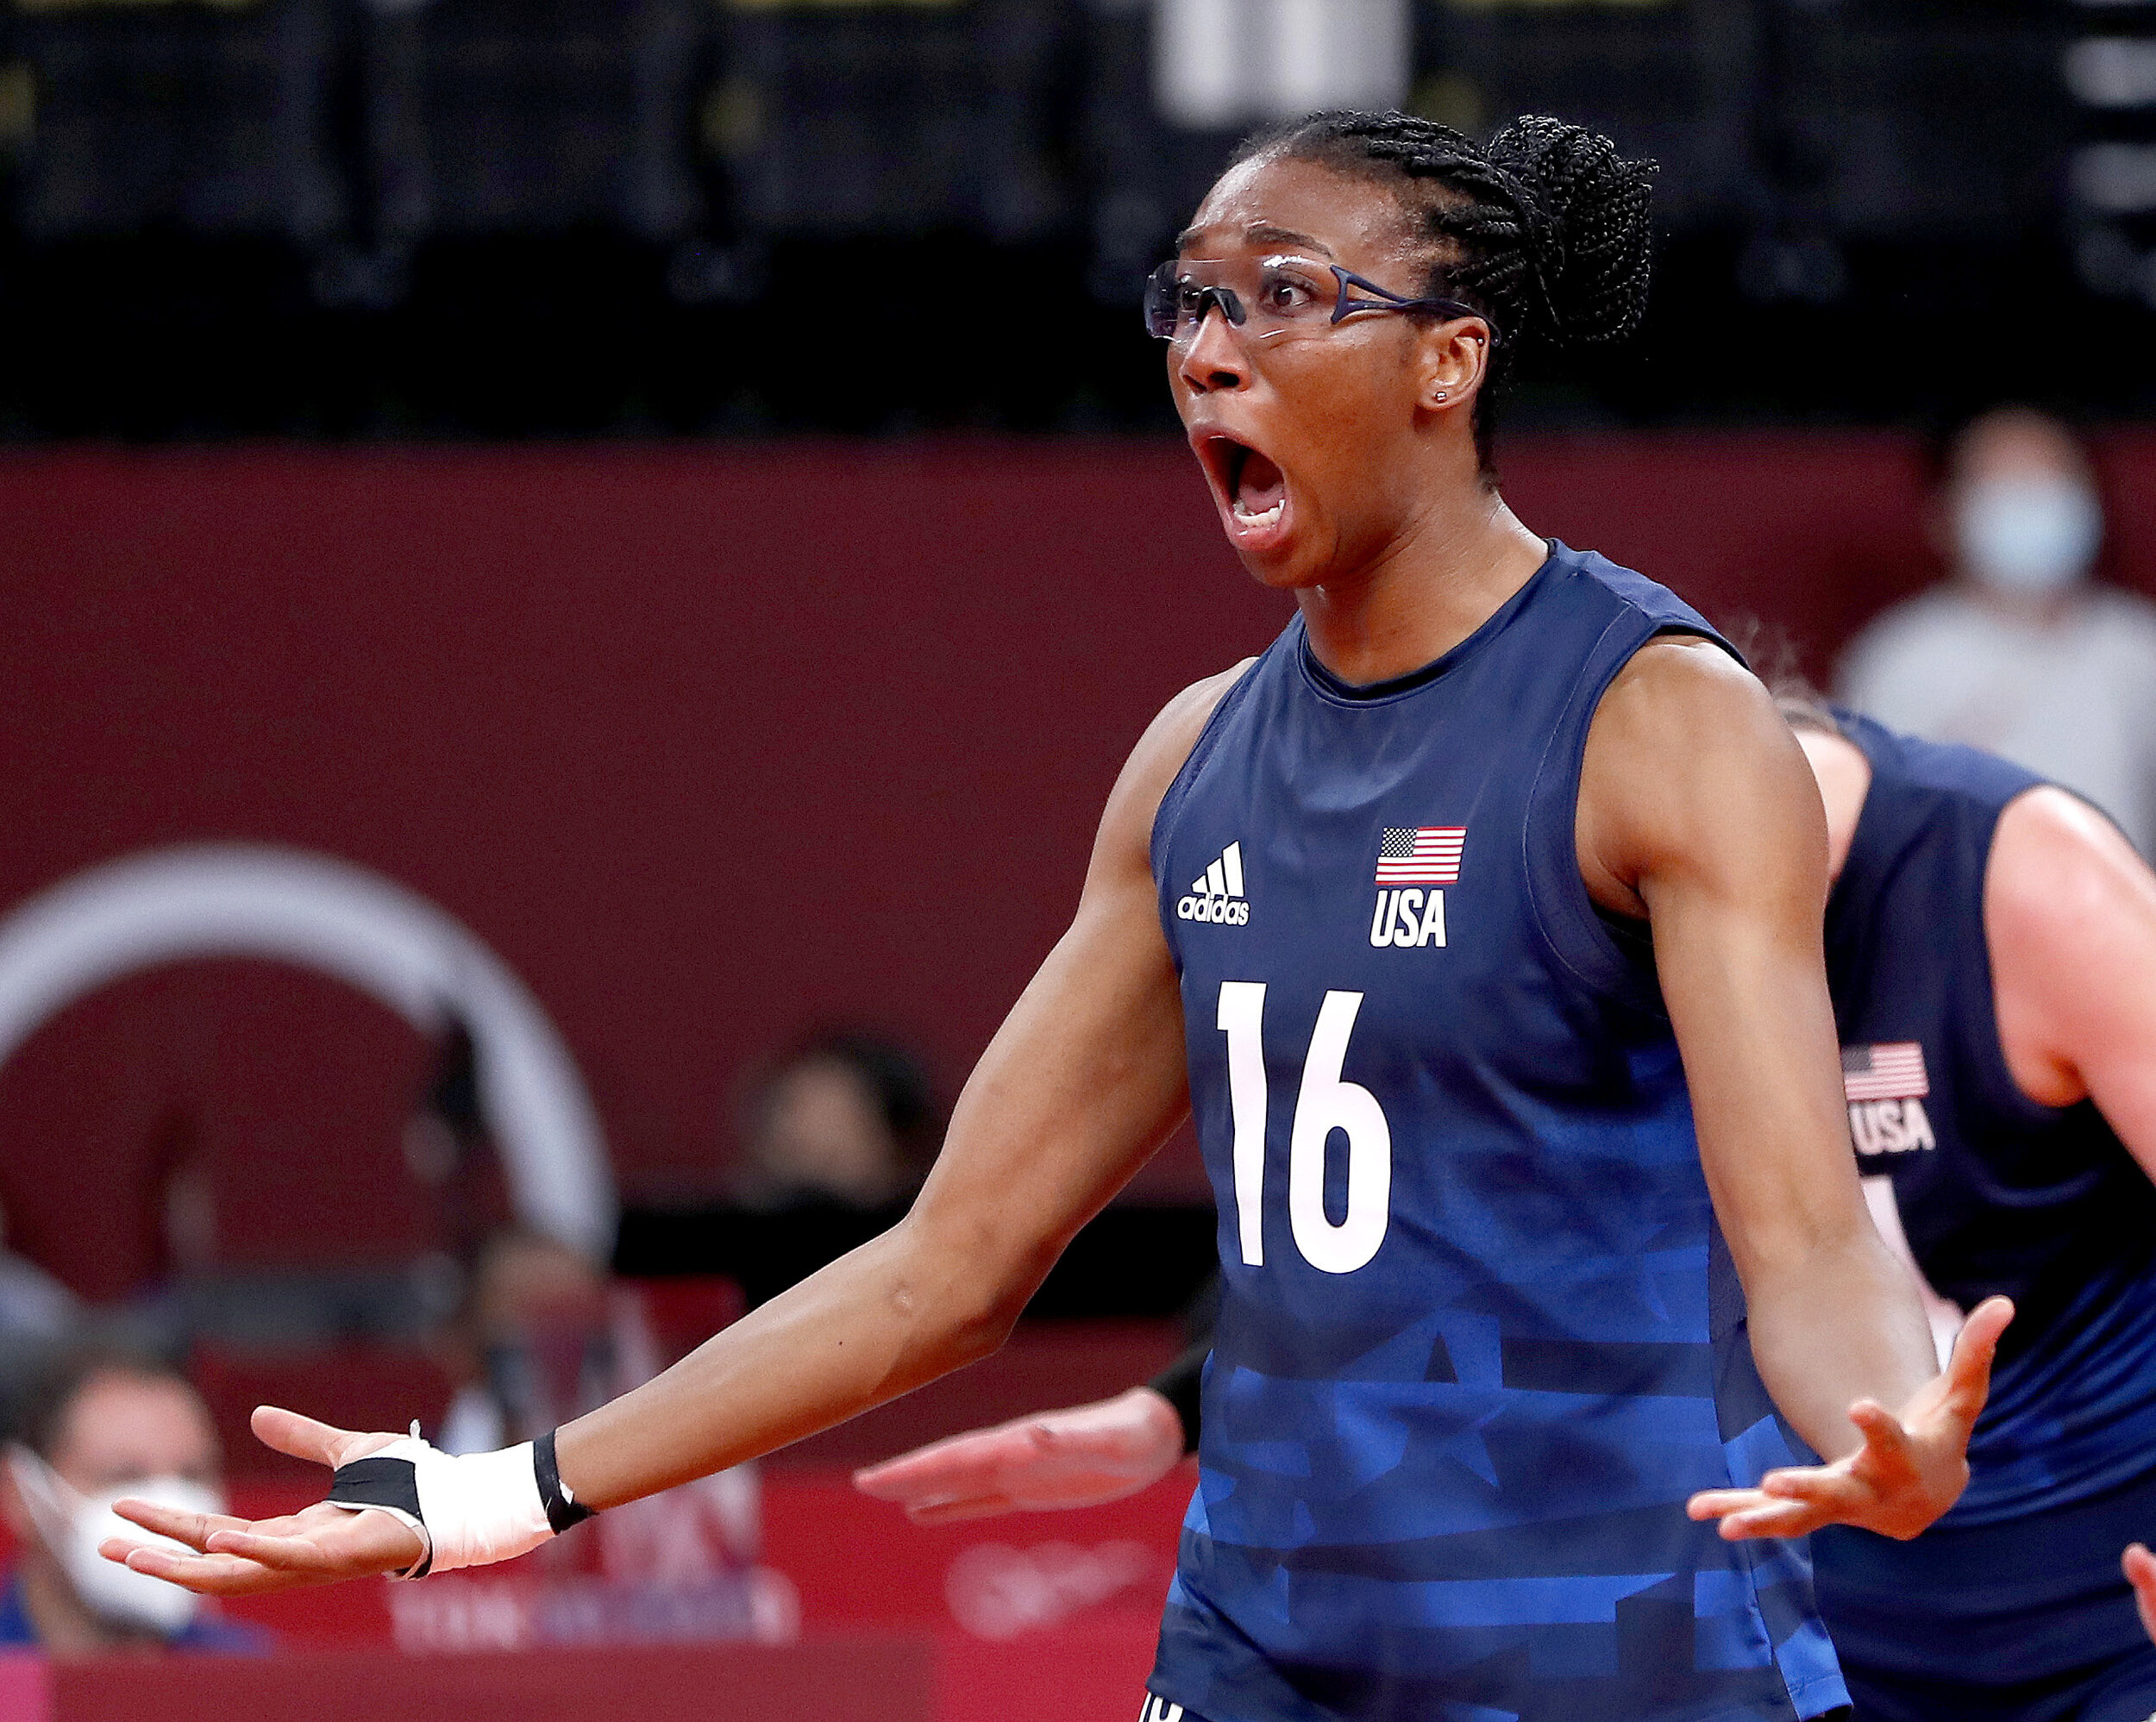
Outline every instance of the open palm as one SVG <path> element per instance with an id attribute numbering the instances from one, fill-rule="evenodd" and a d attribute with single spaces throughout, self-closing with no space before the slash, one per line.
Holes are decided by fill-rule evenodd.
<path id="1" fill-rule="evenodd" d="M 385 1512 L 353 1511 L 321 1502 L 290 1515 L 252 1522 L 232 1515 L 184 1512 L 143 1500 L 122 1500 L 114 1511 L 145 1530 L 185 1545 L 181 1550 L 113 1537 L 100 1545 L 104 1557 L 197 1592 L 218 1595 L 246 1595 L 409 1569 L 424 1556 L 418 1533 Z M 389 1433 L 348 1431 L 274 1407 L 260 1407 L 253 1415 L 252 1427 L 260 1440 L 280 1451 L 334 1468 L 385 1448 L 400 1437 Z"/>
<path id="2" fill-rule="evenodd" d="M 1025 1417 L 996 1427 L 954 1437 L 856 1473 L 855 1482 L 866 1493 L 902 1504 L 914 1522 L 927 1525 L 1023 1510 L 1043 1510 L 1095 1505 L 1135 1493 L 1166 1475 L 1183 1456 L 1183 1432 L 1179 1417 L 1165 1400 L 1152 1389 L 1139 1387 L 1108 1400 Z"/>
<path id="3" fill-rule="evenodd" d="M 1717 1519 L 1725 1539 L 1800 1537 L 1830 1523 L 1855 1525 L 1904 1541 L 1917 1535 L 1953 1505 L 1968 1481 L 1966 1450 L 1971 1431 L 1988 1397 L 1991 1366 L 1999 1337 L 2014 1316 L 2010 1300 L 1995 1296 L 1978 1306 L 1961 1328 L 1948 1366 L 1893 1414 L 1873 1401 L 1858 1401 L 1848 1414 L 1864 1437 L 1857 1450 L 1831 1463 L 1771 1471 L 1756 1487 L 1708 1490 L 1692 1496 L 1687 1510 L 1694 1520 Z"/>

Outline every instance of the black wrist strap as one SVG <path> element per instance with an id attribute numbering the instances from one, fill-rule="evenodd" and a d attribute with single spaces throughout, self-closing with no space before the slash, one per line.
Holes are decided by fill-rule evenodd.
<path id="1" fill-rule="evenodd" d="M 534 1464 L 538 1491 L 550 1526 L 557 1536 L 594 1515 L 593 1509 L 576 1500 L 560 1479 L 556 1454 L 556 1431 L 551 1430 L 533 1442 Z"/>
<path id="2" fill-rule="evenodd" d="M 414 1579 L 425 1576 L 432 1565 L 431 1541 L 425 1534 L 423 1516 L 416 1482 L 417 1470 L 411 1460 L 377 1455 L 350 1462 L 334 1469 L 327 1502 L 348 1507 L 373 1507 L 389 1510 L 420 1532 L 429 1549 L 417 1565 L 394 1576 Z"/>
<path id="3" fill-rule="evenodd" d="M 1179 1417 L 1183 1432 L 1183 1451 L 1187 1456 L 1196 1450 L 1200 1437 L 1201 1390 L 1204 1366 L 1213 1347 L 1210 1335 L 1187 1349 L 1172 1364 L 1151 1379 L 1148 1385 L 1169 1401 Z"/>

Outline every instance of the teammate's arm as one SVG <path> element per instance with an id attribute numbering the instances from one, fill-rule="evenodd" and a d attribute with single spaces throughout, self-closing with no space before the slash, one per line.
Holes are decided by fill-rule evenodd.
<path id="1" fill-rule="evenodd" d="M 1984 911 L 2000 1042 L 2009 1070 L 2021 1091 L 2040 1104 L 2063 1107 L 2089 1098 L 2150 1177 L 2156 1178 L 2156 876 L 2109 819 L 2063 790 L 2044 786 L 2009 803 L 1998 821 L 1985 875 Z M 2135 1544 L 2122 1561 L 2146 1628 L 2156 1639 L 2156 1557 Z"/>
<path id="2" fill-rule="evenodd" d="M 933 1525 L 1010 1512 L 1098 1506 L 1136 1493 L 1168 1476 L 1186 1456 L 1186 1430 L 1175 1406 L 1152 1386 L 1138 1386 L 1110 1399 L 1020 1417 L 1001 1425 L 954 1436 L 856 1472 L 856 1485 L 870 1495 L 901 1505 L 916 1524 Z"/>
<path id="3" fill-rule="evenodd" d="M 1096 1506 L 1131 1495 L 1161 1481 L 1197 1448 L 1203 1369 L 1213 1344 L 1209 1331 L 1150 1381 L 1106 1400 L 1023 1416 L 1000 1425 L 950 1437 L 856 1472 L 854 1481 L 865 1493 L 899 1504 L 918 1524 L 936 1524 L 1007 1512 Z"/>
<path id="4" fill-rule="evenodd" d="M 2061 789 L 2033 789 L 2008 805 L 1998 822 L 1984 880 L 1984 916 L 2002 1048 L 2017 1086 L 2039 1104 L 2064 1107 L 2090 1097 L 2140 1165 L 2156 1178 L 2156 876 L 2109 819 Z"/>
<path id="5" fill-rule="evenodd" d="M 1598 903 L 1649 918 L 1660 984 L 1686 1070 L 1708 1187 L 1746 1293 L 1754 1358 L 1782 1412 L 1829 1464 L 1775 1474 L 1758 1490 L 1713 1491 L 1695 1499 L 1694 1516 L 1722 1518 L 1724 1536 L 1793 1536 L 1835 1520 L 1911 1537 L 1950 1506 L 1965 1483 L 1967 1434 L 1984 1399 L 1991 1349 L 2009 1311 L 2002 1299 L 1973 1316 L 1946 1374 L 1939 1376 L 1929 1328 L 1908 1270 L 1878 1237 L 1863 1201 L 1846 1133 L 1835 1030 L 1824 975 L 1821 924 L 1827 884 L 1825 820 L 1811 772 L 1763 688 L 1710 642 L 1670 638 L 1644 648 L 1606 693 L 1589 736 L 1577 824 L 1582 873 Z"/>
<path id="6" fill-rule="evenodd" d="M 1237 671 L 1194 686 L 1161 713 L 1133 753 L 1107 802 L 1075 919 L 1009 1015 L 965 1086 L 931 1177 L 903 1222 L 729 1328 L 657 1378 L 557 1431 L 559 1481 L 578 1503 L 600 1509 L 663 1490 L 799 1439 L 994 1350 L 1066 1243 L 1168 1136 L 1188 1108 L 1179 986 L 1159 921 L 1149 853 L 1150 828 L 1163 795 Z M 197 1550 L 194 1555 L 115 1543 L 107 1550 L 135 1568 L 208 1592 L 258 1591 L 407 1569 L 420 1555 L 418 1534 L 382 1512 L 348 1513 L 327 1505 L 264 1525 L 204 1518 L 132 1502 L 127 1518 Z M 286 1450 L 326 1463 L 343 1462 L 389 1442 L 269 1411 L 257 1413 L 256 1431 Z"/>

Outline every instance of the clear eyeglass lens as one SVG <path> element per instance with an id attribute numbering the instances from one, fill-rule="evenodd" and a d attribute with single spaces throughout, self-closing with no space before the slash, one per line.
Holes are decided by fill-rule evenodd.
<path id="1" fill-rule="evenodd" d="M 1263 339 L 1288 332 L 1322 327 L 1328 322 L 1338 297 L 1337 278 L 1328 269 L 1298 258 L 1275 257 L 1259 260 L 1200 260 L 1163 266 L 1148 283 L 1146 320 L 1154 335 L 1179 341 L 1192 340 L 1217 301 L 1232 300 L 1243 316 L 1231 318 L 1248 338 Z"/>
<path id="2" fill-rule="evenodd" d="M 1144 313 L 1147 329 L 1157 338 L 1169 339 L 1176 335 L 1179 316 L 1179 281 L 1176 264 L 1170 262 L 1161 265 L 1147 279 L 1144 299 Z"/>

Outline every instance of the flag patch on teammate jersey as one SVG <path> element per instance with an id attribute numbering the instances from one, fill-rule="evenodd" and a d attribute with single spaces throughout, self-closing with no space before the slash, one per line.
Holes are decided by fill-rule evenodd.
<path id="1" fill-rule="evenodd" d="M 1465 835 L 1465 828 L 1384 828 L 1376 863 L 1375 883 L 1382 886 L 1457 883 Z"/>
<path id="2" fill-rule="evenodd" d="M 1846 1102 L 1921 1099 L 1929 1095 L 1928 1079 L 1921 1046 L 1915 1042 L 1845 1046 L 1841 1054 Z"/>

